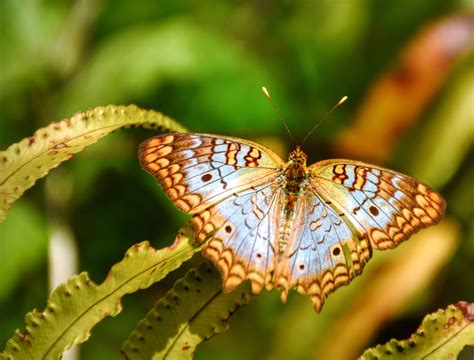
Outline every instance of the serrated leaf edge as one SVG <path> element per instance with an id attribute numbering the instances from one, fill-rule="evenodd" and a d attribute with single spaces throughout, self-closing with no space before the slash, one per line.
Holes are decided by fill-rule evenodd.
<path id="1" fill-rule="evenodd" d="M 214 271 L 214 276 L 219 279 L 219 284 L 212 295 L 193 315 L 179 332 L 171 337 L 171 342 L 162 358 L 167 358 L 172 352 L 176 351 L 175 345 L 192 324 L 193 320 L 197 318 L 222 295 L 235 296 L 240 293 L 237 300 L 229 307 L 227 316 L 223 318 L 216 315 L 218 325 L 213 327 L 210 335 L 203 336 L 202 341 L 194 345 L 190 353 L 193 355 L 198 345 L 214 336 L 228 330 L 228 321 L 231 316 L 239 307 L 248 303 L 252 296 L 249 283 L 245 282 L 233 292 L 227 294 L 222 292 L 221 278 L 216 269 L 212 268 L 210 263 L 205 262 L 188 271 L 184 278 L 178 280 L 173 287 L 163 296 L 137 325 L 135 329 L 124 343 L 121 351 L 125 358 L 129 358 L 129 351 L 140 338 L 144 328 L 151 322 L 155 321 L 154 317 L 160 313 L 159 307 L 170 302 L 175 294 L 183 294 L 180 288 L 190 284 L 194 276 L 210 269 Z M 203 292 L 201 296 L 205 296 Z M 183 302 L 180 306 L 184 306 Z M 209 292 L 204 293 L 209 295 Z"/>
<path id="2" fill-rule="evenodd" d="M 28 189 L 34 185 L 37 180 L 45 176 L 48 172 L 109 133 L 122 128 L 137 126 L 148 128 L 157 128 L 168 131 L 177 132 L 183 132 L 187 130 L 174 120 L 154 110 L 144 110 L 134 105 L 122 106 L 107 105 L 95 107 L 85 112 L 77 113 L 68 119 L 51 123 L 47 126 L 39 129 L 31 136 L 11 145 L 4 151 L 0 151 L 0 223 L 3 221 L 10 206 Z M 45 157 L 46 164 L 40 164 L 33 168 L 34 162 Z M 29 165 L 33 167 L 28 174 L 21 175 L 21 171 Z M 56 154 L 58 158 L 53 158 Z"/>
<path id="3" fill-rule="evenodd" d="M 114 272 L 126 258 L 140 251 L 149 251 L 155 254 L 158 252 L 163 253 L 171 251 L 171 257 L 163 258 L 158 261 L 153 265 L 141 271 L 115 287 L 113 291 L 108 293 L 96 301 L 75 317 L 73 322 L 70 323 L 47 348 L 41 356 L 41 359 L 52 358 L 56 355 L 58 356 L 63 352 L 76 344 L 84 342 L 88 338 L 93 327 L 99 322 L 108 316 L 114 317 L 122 310 L 121 298 L 125 295 L 145 288 L 162 279 L 170 272 L 174 270 L 184 261 L 188 260 L 193 254 L 201 249 L 201 247 L 193 244 L 189 245 L 191 240 L 187 237 L 180 234 L 174 244 L 168 247 L 158 250 L 154 248 L 146 241 L 134 245 L 128 249 L 122 261 L 113 265 L 106 278 L 99 286 L 91 280 L 86 272 L 75 275 L 59 286 L 53 291 L 48 300 L 44 311 L 40 312 L 35 309 L 25 316 L 25 331 L 16 330 L 12 338 L 8 341 L 5 349 L 0 355 L 9 359 L 8 354 L 15 358 L 15 356 L 22 356 L 22 349 L 25 345 L 28 349 L 32 344 L 29 335 L 32 331 L 38 331 L 42 321 L 46 318 L 48 312 L 53 310 L 57 303 L 61 298 L 66 287 L 70 285 L 73 286 L 76 280 L 82 280 L 86 285 L 94 287 L 98 292 L 102 288 L 106 287 L 109 280 Z M 125 285 L 154 268 L 159 267 L 163 262 L 167 262 L 166 271 L 156 278 L 143 281 L 132 291 L 126 291 L 122 294 L 117 296 L 116 305 L 113 311 L 107 313 L 99 320 L 93 323 L 84 331 L 80 334 L 76 334 L 70 342 L 59 352 L 54 353 L 53 349 L 58 342 L 62 339 L 75 324 L 89 312 L 95 309 L 98 305 L 118 292 Z M 189 253 L 183 261 L 176 262 L 187 250 Z M 28 354 L 23 351 L 23 355 Z"/>
<path id="4" fill-rule="evenodd" d="M 463 301 L 461 301 L 453 305 L 449 305 L 446 309 L 439 309 L 437 312 L 426 315 L 417 330 L 407 339 L 402 340 L 392 339 L 384 344 L 380 344 L 374 347 L 367 349 L 359 358 L 360 360 L 377 359 L 379 358 L 377 354 L 391 352 L 391 348 L 395 348 L 399 347 L 404 348 L 413 346 L 420 340 L 425 340 L 425 328 L 429 328 L 430 322 L 437 321 L 441 316 L 446 315 L 448 311 L 457 312 L 458 310 L 461 314 L 461 320 L 466 320 L 466 323 L 457 331 L 449 336 L 446 340 L 434 347 L 422 357 L 423 359 L 427 358 L 462 332 L 469 326 L 474 326 L 474 303 L 470 303 Z M 474 343 L 474 333 L 473 331 L 472 336 Z M 444 324 L 445 327 L 451 324 Z"/>

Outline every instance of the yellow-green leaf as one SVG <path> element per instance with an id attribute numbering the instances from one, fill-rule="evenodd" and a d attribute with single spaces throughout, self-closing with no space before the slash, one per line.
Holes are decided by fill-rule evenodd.
<path id="1" fill-rule="evenodd" d="M 98 285 L 91 281 L 88 274 L 84 272 L 74 276 L 64 283 L 56 288 L 50 297 L 44 310 L 40 312 L 35 309 L 26 315 L 26 330 L 16 330 L 14 335 L 7 343 L 5 351 L 0 354 L 2 358 L 19 360 L 24 359 L 58 359 L 64 351 L 76 344 L 81 343 L 87 340 L 93 327 L 107 316 L 116 316 L 121 310 L 121 298 L 126 294 L 135 292 L 148 287 L 161 279 L 169 272 L 179 267 L 181 263 L 189 259 L 201 247 L 194 245 L 190 237 L 181 234 L 172 246 L 159 250 L 153 249 L 147 241 L 135 245 L 128 250 L 123 260 L 113 266 L 104 282 Z"/>
<path id="2" fill-rule="evenodd" d="M 164 298 L 160 299 L 154 307 L 138 325 L 123 346 L 123 353 L 130 359 L 191 359 L 198 345 L 207 339 L 228 329 L 227 320 L 239 305 L 245 304 L 249 301 L 251 292 L 248 282 L 244 283 L 233 292 L 225 295 L 222 291 L 222 280 L 215 268 L 208 263 L 202 263 L 197 268 L 190 270 L 185 277 L 177 282 Z"/>
<path id="3" fill-rule="evenodd" d="M 182 132 L 186 130 L 175 121 L 156 111 L 141 109 L 134 105 L 124 106 L 116 106 L 110 105 L 103 107 L 97 107 L 82 113 L 78 113 L 71 118 L 54 123 L 38 130 L 32 135 L 0 152 L 0 223 L 4 219 L 11 204 L 17 199 L 40 178 L 46 175 L 50 170 L 106 135 L 118 129 L 133 126 L 141 126 L 175 132 Z"/>
<path id="4" fill-rule="evenodd" d="M 363 360 L 388 359 L 424 359 L 428 360 L 447 359 L 456 359 L 458 355 L 465 346 L 474 344 L 474 303 L 460 302 L 434 313 L 427 315 L 418 329 L 408 340 L 403 340 L 399 341 L 394 339 L 383 345 L 379 345 L 374 348 L 367 349 L 359 359 Z"/>

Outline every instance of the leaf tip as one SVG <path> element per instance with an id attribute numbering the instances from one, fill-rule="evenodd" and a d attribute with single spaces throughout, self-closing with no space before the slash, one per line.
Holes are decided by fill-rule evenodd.
<path id="1" fill-rule="evenodd" d="M 462 313 L 465 319 L 469 321 L 470 322 L 474 322 L 474 303 L 469 303 L 465 301 L 459 301 L 459 302 L 455 304 L 455 305 Z"/>

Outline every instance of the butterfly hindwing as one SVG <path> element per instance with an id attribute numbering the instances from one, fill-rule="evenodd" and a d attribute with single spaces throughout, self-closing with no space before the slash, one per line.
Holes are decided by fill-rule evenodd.
<path id="1" fill-rule="evenodd" d="M 168 196 L 179 209 L 187 213 L 194 214 L 218 202 L 236 192 L 248 188 L 253 185 L 267 182 L 273 176 L 283 164 L 282 160 L 272 152 L 258 144 L 248 141 L 243 142 L 231 137 L 217 136 L 202 134 L 178 133 L 158 136 L 147 140 L 140 145 L 140 160 L 143 168 L 156 177 Z"/>
<path id="2" fill-rule="evenodd" d="M 251 279 L 253 293 L 258 293 L 264 284 L 269 282 L 274 266 L 279 218 L 281 210 L 279 179 L 275 178 L 272 182 L 254 187 L 237 193 L 194 216 L 192 222 L 195 229 L 196 236 L 200 241 L 209 236 L 208 243 L 203 253 L 205 257 L 211 260 L 221 273 L 225 291 L 231 291 L 245 279 Z"/>
<path id="3" fill-rule="evenodd" d="M 347 284 L 357 275 L 361 273 L 364 266 L 371 256 L 370 245 L 365 241 L 360 241 L 353 235 L 352 231 L 344 219 L 344 215 L 338 213 L 322 200 L 309 183 L 296 210 L 294 226 L 283 261 L 279 265 L 278 275 L 275 280 L 282 289 L 284 298 L 288 289 L 295 288 L 301 293 L 308 295 L 311 299 L 317 312 L 321 310 L 326 296 L 340 286 Z"/>
<path id="4" fill-rule="evenodd" d="M 347 160 L 327 160 L 314 164 L 309 167 L 311 182 L 325 200 L 332 202 L 332 206 L 342 212 L 354 227 L 359 238 L 368 238 L 375 249 L 386 249 L 395 247 L 420 229 L 438 223 L 443 216 L 446 205 L 441 196 L 430 188 L 414 179 L 399 173 L 364 163 Z"/>

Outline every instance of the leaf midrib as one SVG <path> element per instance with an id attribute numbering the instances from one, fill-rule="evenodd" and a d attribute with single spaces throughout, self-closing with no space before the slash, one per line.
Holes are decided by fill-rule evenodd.
<path id="1" fill-rule="evenodd" d="M 171 344 L 168 349 L 165 353 L 163 358 L 166 359 L 167 357 L 175 346 L 177 342 L 185 331 L 186 330 L 187 330 L 190 325 L 204 310 L 206 308 L 222 293 L 222 289 L 219 289 L 207 302 L 203 304 L 189 320 L 183 328 L 172 341 Z"/>
<path id="2" fill-rule="evenodd" d="M 445 340 L 443 341 L 438 345 L 434 348 L 428 353 L 422 357 L 422 359 L 426 359 L 437 351 L 442 347 L 455 338 L 469 326 L 473 324 L 469 321 L 455 333 L 451 336 L 450 336 Z M 464 320 L 468 320 L 466 319 L 464 318 Z"/>
<path id="3" fill-rule="evenodd" d="M 39 157 L 43 156 L 44 154 L 52 148 L 57 145 L 56 143 L 54 146 L 50 146 L 45 148 L 46 149 L 39 153 L 35 156 L 29 159 L 25 162 L 19 166 L 13 169 L 11 173 L 3 180 L 0 183 L 1 186 L 5 185 L 6 182 L 13 176 L 26 166 L 31 163 Z M 126 123 L 122 123 L 124 124 L 116 125 L 111 125 L 102 127 L 97 129 L 82 133 L 80 135 L 69 138 L 66 142 L 72 141 L 89 134 L 109 128 L 117 127 L 121 127 L 126 125 Z M 96 141 L 100 138 L 97 138 Z M 80 149 L 78 152 L 81 151 Z"/>
<path id="4" fill-rule="evenodd" d="M 187 250 L 185 249 L 179 253 L 173 254 L 170 258 L 162 260 L 148 267 L 127 280 L 125 281 L 113 291 L 105 295 L 101 298 L 92 304 L 88 307 L 77 317 L 63 330 L 52 344 L 47 349 L 41 359 L 45 359 L 54 348 L 56 344 L 60 341 L 69 330 L 75 324 L 89 312 L 95 306 L 111 296 L 122 288 L 127 284 L 151 269 L 158 266 L 165 261 L 169 261 L 178 256 Z M 102 284 L 97 287 L 99 288 L 104 284 Z"/>

